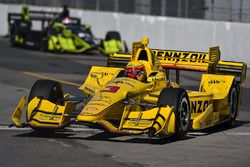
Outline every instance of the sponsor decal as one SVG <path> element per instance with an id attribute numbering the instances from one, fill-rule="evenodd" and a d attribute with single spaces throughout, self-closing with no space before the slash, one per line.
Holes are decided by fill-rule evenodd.
<path id="1" fill-rule="evenodd" d="M 84 112 L 79 115 L 93 115 L 93 113 L 86 112 L 86 109 Z"/>
<path id="2" fill-rule="evenodd" d="M 92 98 L 95 99 L 109 99 L 111 97 L 107 96 L 102 96 L 96 95 Z"/>
<path id="3" fill-rule="evenodd" d="M 135 119 L 136 120 L 130 119 L 132 120 L 127 121 L 127 125 L 132 127 L 136 126 L 141 127 L 149 127 L 147 126 L 151 125 L 152 121 L 145 120 L 141 120 L 139 121 Z"/>
<path id="4" fill-rule="evenodd" d="M 124 84 L 124 82 L 120 80 L 116 80 L 110 83 L 119 84 Z"/>
<path id="5" fill-rule="evenodd" d="M 109 72 L 95 72 L 101 74 L 102 76 L 115 75 L 113 73 Z"/>
<path id="6" fill-rule="evenodd" d="M 199 100 L 197 101 L 191 101 L 190 105 L 191 113 L 195 114 L 196 113 L 200 113 L 204 112 L 207 108 L 209 104 L 209 101 L 208 100 L 204 100 L 204 101 Z"/>
<path id="7" fill-rule="evenodd" d="M 209 80 L 208 82 L 208 86 L 212 85 L 225 83 L 225 80 L 217 80 L 213 79 L 215 80 Z"/>
<path id="8" fill-rule="evenodd" d="M 115 93 L 121 88 L 117 86 L 106 86 L 105 88 L 100 91 L 102 92 L 106 92 Z"/>
<path id="9" fill-rule="evenodd" d="M 122 78 L 123 81 L 126 81 L 130 83 L 135 83 L 137 81 L 133 80 L 132 80 L 128 78 Z"/>
<path id="10" fill-rule="evenodd" d="M 153 50 L 153 53 L 157 56 L 159 60 L 163 60 L 179 62 L 192 62 L 207 63 L 208 61 L 208 54 L 204 53 L 185 52 L 171 51 L 167 51 L 161 50 L 163 51 Z"/>
<path id="11" fill-rule="evenodd" d="M 109 100 L 105 99 L 107 100 L 100 98 L 101 99 L 96 98 L 90 101 L 94 102 L 98 102 L 96 103 L 101 102 L 102 102 L 110 104 L 112 103 L 112 100 Z"/>
<path id="12" fill-rule="evenodd" d="M 133 88 L 135 87 L 132 83 L 128 82 L 125 82 L 125 84 Z"/>
<path id="13" fill-rule="evenodd" d="M 133 88 L 134 88 L 136 87 L 132 84 L 134 83 L 129 80 L 125 79 L 123 80 L 125 81 L 120 80 L 116 80 L 109 83 L 118 84 L 125 84 Z"/>
<path id="14" fill-rule="evenodd" d="M 91 107 L 93 106 L 89 107 L 86 107 L 85 110 L 88 111 L 97 111 L 99 109 L 96 107 Z"/>
<path id="15" fill-rule="evenodd" d="M 97 103 L 93 102 L 91 103 L 92 102 L 88 103 L 88 106 L 92 105 L 95 106 L 93 105 L 98 106 L 106 106 L 102 103 Z"/>
<path id="16" fill-rule="evenodd" d="M 60 120 L 61 116 L 57 115 L 47 114 L 41 113 L 38 118 L 41 120 L 51 120 L 56 121 Z"/>

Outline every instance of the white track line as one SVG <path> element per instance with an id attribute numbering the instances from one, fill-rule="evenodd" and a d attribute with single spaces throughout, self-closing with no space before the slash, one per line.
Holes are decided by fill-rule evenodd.
<path id="1" fill-rule="evenodd" d="M 76 128 L 72 127 L 67 127 L 67 128 L 59 130 L 59 131 L 64 132 L 64 131 L 66 132 L 70 130 L 70 131 L 77 132 L 92 131 L 101 131 L 97 129 L 84 128 L 74 127 Z M 22 128 L 12 127 L 4 126 L 0 126 L 0 130 L 9 130 L 22 131 L 33 130 L 29 127 Z"/>
<path id="2" fill-rule="evenodd" d="M 32 129 L 27 127 L 23 128 L 12 127 L 6 126 L 0 126 L 0 130 L 17 130 L 22 131 L 29 130 Z"/>
<path id="3" fill-rule="evenodd" d="M 250 132 L 227 132 L 223 133 L 223 135 L 236 136 L 250 136 Z"/>
<path id="4" fill-rule="evenodd" d="M 199 136 L 207 135 L 207 133 L 203 132 L 188 132 L 188 135 L 192 135 Z"/>
<path id="5" fill-rule="evenodd" d="M 62 132 L 66 132 L 70 131 L 75 132 L 84 132 L 88 131 L 101 132 L 102 130 L 97 129 L 93 129 L 82 127 L 84 128 L 78 127 L 67 127 L 67 128 L 59 130 L 57 131 Z M 217 134 L 221 135 L 236 136 L 250 136 L 250 132 L 220 132 Z M 32 130 L 32 129 L 28 127 L 22 128 L 12 127 L 4 126 L 0 126 L 0 130 L 4 130 L 9 131 L 7 130 L 21 131 L 25 131 Z M 199 132 L 189 132 L 188 135 L 192 135 L 199 136 L 207 135 L 207 133 Z"/>

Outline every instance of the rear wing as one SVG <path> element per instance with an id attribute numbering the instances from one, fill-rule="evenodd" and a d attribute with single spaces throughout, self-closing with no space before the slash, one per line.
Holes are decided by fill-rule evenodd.
<path id="1" fill-rule="evenodd" d="M 230 75 L 234 75 L 237 82 L 243 83 L 244 82 L 246 78 L 247 64 L 243 62 L 238 62 L 224 61 L 220 61 L 216 64 L 215 69 L 215 73 L 218 74 Z"/>
<path id="2" fill-rule="evenodd" d="M 45 24 L 47 24 L 53 21 L 58 17 L 59 17 L 60 13 L 61 12 L 55 12 L 37 11 L 31 11 L 33 10 L 29 11 L 30 21 L 41 21 L 42 23 L 42 29 L 46 28 L 45 27 Z M 15 21 L 22 20 L 22 16 L 21 13 L 8 13 L 8 24 L 9 26 L 13 24 Z M 72 24 L 76 24 L 80 25 L 81 23 L 81 22 L 80 18 L 70 17 Z"/>
<path id="3" fill-rule="evenodd" d="M 189 52 L 185 51 L 165 50 L 155 50 L 153 49 L 152 51 L 156 57 L 157 57 L 163 68 L 168 69 L 176 69 L 185 70 L 200 71 L 204 71 L 204 72 L 208 71 L 209 65 L 209 54 L 205 52 Z"/>
<path id="4" fill-rule="evenodd" d="M 107 67 L 114 67 L 125 68 L 125 67 L 132 58 L 132 55 L 128 53 L 116 53 L 112 54 L 109 54 L 107 61 Z"/>
<path id="5" fill-rule="evenodd" d="M 156 56 L 160 63 L 163 68 L 168 71 L 168 70 L 173 69 L 177 71 L 176 74 L 179 79 L 179 71 L 182 70 L 197 71 L 204 72 L 212 74 L 217 74 L 234 75 L 238 82 L 243 83 L 246 77 L 246 73 L 247 67 L 246 63 L 242 62 L 224 61 L 220 60 L 220 51 L 218 46 L 216 47 L 211 47 L 208 52 L 202 52 L 184 51 L 168 50 L 150 49 L 154 56 Z M 133 47 L 132 54 L 116 54 L 110 55 L 107 62 L 107 66 L 116 67 L 125 67 L 128 62 L 132 59 L 134 52 L 138 49 Z M 135 46 L 139 46 L 138 41 Z"/>

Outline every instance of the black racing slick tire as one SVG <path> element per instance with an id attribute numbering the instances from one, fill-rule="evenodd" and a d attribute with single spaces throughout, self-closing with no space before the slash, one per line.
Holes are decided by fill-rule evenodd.
<path id="1" fill-rule="evenodd" d="M 239 90 L 236 83 L 234 81 L 230 89 L 228 96 L 229 112 L 229 119 L 226 123 L 227 128 L 228 127 L 232 127 L 234 124 L 237 116 L 238 110 L 239 101 L 238 98 Z"/>
<path id="2" fill-rule="evenodd" d="M 170 106 L 174 106 L 175 108 L 175 112 L 174 110 L 175 116 L 175 132 L 174 137 L 176 137 L 176 139 L 181 139 L 185 138 L 186 135 L 190 128 L 191 120 L 190 104 L 188 95 L 186 91 L 184 89 L 180 88 L 166 88 L 161 91 L 158 101 L 158 105 L 159 107 Z"/>
<path id="3" fill-rule="evenodd" d="M 121 41 L 121 37 L 119 32 L 115 31 L 111 31 L 107 32 L 105 39 L 106 40 L 112 40 L 113 39 Z"/>
<path id="4" fill-rule="evenodd" d="M 16 38 L 16 32 L 17 32 L 15 24 L 13 24 L 12 26 L 11 24 L 10 31 L 10 43 L 12 47 L 15 47 L 16 45 L 15 36 Z"/>
<path id="5" fill-rule="evenodd" d="M 44 52 L 48 51 L 48 40 L 46 39 L 42 39 L 40 43 L 40 50 Z"/>
<path id="6" fill-rule="evenodd" d="M 44 99 L 48 100 L 53 103 L 57 103 L 58 104 L 63 105 L 63 101 L 59 99 L 63 99 L 63 92 L 60 83 L 55 81 L 43 79 L 40 79 L 36 81 L 32 87 L 29 95 L 28 102 L 32 100 L 36 96 L 41 98 Z"/>
<path id="7" fill-rule="evenodd" d="M 10 43 L 12 47 L 15 47 L 16 46 L 15 37 L 15 36 L 11 34 L 10 37 Z"/>
<path id="8" fill-rule="evenodd" d="M 48 28 L 46 28 L 42 33 L 40 43 L 40 50 L 44 52 L 48 51 L 48 41 L 50 33 L 48 32 Z"/>

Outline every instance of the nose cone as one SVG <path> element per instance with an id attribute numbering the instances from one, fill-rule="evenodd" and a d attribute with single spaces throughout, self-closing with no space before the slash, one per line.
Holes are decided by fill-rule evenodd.
<path id="1" fill-rule="evenodd" d="M 93 96 L 93 97 L 84 108 L 77 118 L 78 121 L 87 122 L 94 122 L 101 119 L 107 114 L 111 112 L 121 112 L 123 111 L 123 107 L 124 105 L 122 101 L 123 100 L 127 97 L 128 92 L 131 93 L 135 92 L 135 94 L 143 90 L 145 90 L 146 86 L 146 84 L 144 84 L 136 80 L 128 78 L 122 77 L 111 81 Z"/>
<path id="2" fill-rule="evenodd" d="M 119 101 L 121 103 L 120 105 L 124 104 L 120 101 L 126 97 L 126 94 L 121 92 L 122 93 L 116 94 L 112 94 L 108 92 L 100 92 L 91 99 L 78 116 L 77 119 L 78 121 L 87 122 L 94 122 L 101 119 L 109 112 L 116 109 L 117 111 L 118 107 L 113 107 L 117 105 L 118 105 Z"/>

